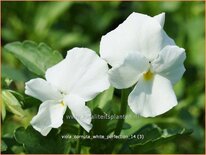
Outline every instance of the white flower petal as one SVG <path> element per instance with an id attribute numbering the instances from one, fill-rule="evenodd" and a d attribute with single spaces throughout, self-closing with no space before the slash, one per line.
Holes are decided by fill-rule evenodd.
<path id="1" fill-rule="evenodd" d="M 143 14 L 137 13 L 132 13 L 127 19 L 114 30 L 108 33 L 104 36 L 102 38 L 100 44 L 100 53 L 101 57 L 105 59 L 108 63 L 114 67 L 120 65 L 128 54 L 128 53 L 133 52 L 138 52 L 142 53 L 145 57 L 151 60 L 155 58 L 163 47 L 168 44 L 170 40 L 159 23 L 155 18 Z"/>
<path id="2" fill-rule="evenodd" d="M 124 61 L 123 64 L 118 67 L 116 67 L 112 68 L 109 72 L 109 76 L 111 85 L 119 89 L 131 87 L 133 85 L 137 82 L 140 75 L 142 73 L 148 69 L 149 67 L 149 61 L 143 56 L 139 53 L 138 52 L 134 52 L 134 53 L 129 54 Z"/>
<path id="3" fill-rule="evenodd" d="M 98 56 L 95 52 L 89 49 L 85 48 L 73 48 L 72 50 L 68 51 L 68 53 L 65 59 L 56 65 L 50 68 L 46 71 L 46 79 L 66 94 L 72 93 L 82 97 L 86 101 L 93 99 L 97 94 L 107 89 L 110 85 L 108 77 L 108 67 L 106 62 L 99 57 Z"/>
<path id="4" fill-rule="evenodd" d="M 183 63 L 186 57 L 186 54 L 184 49 L 176 46 L 166 46 L 160 53 L 158 57 L 152 62 L 152 67 L 154 71 L 171 80 L 172 84 L 174 84 L 181 79 L 182 76 L 185 71 L 185 69 Z"/>
<path id="5" fill-rule="evenodd" d="M 48 82 L 43 79 L 39 78 L 35 78 L 37 79 L 33 79 L 27 82 L 26 81 L 25 88 L 25 94 L 29 95 L 38 99 L 42 101 L 43 102 L 47 100 L 58 100 L 62 98 L 62 96 L 60 92 L 56 89 Z"/>
<path id="6" fill-rule="evenodd" d="M 156 21 L 159 21 L 157 22 L 161 25 L 162 29 L 164 27 L 165 19 L 165 13 L 164 12 L 162 13 L 157 15 L 153 17 Z M 164 45 L 176 45 L 173 39 L 170 38 L 165 32 L 166 31 L 163 31 Z"/>
<path id="7" fill-rule="evenodd" d="M 88 132 L 90 131 L 92 127 L 91 120 L 91 111 L 85 104 L 84 100 L 78 96 L 76 95 L 71 94 L 66 96 L 65 95 L 64 101 L 68 106 L 72 113 L 72 114 L 79 124 Z"/>
<path id="8" fill-rule="evenodd" d="M 165 18 L 165 13 L 164 12 L 162 13 L 157 15 L 153 17 L 154 19 L 158 21 L 162 28 L 163 26 L 164 28 Z"/>
<path id="9" fill-rule="evenodd" d="M 165 31 L 163 31 L 163 35 L 164 41 L 163 45 L 165 45 L 163 47 L 170 45 L 176 45 L 173 39 L 168 36 Z"/>
<path id="10" fill-rule="evenodd" d="M 58 101 L 49 100 L 44 102 L 40 105 L 39 110 L 36 116 L 34 116 L 31 122 L 31 124 L 33 127 L 35 129 L 40 132 L 43 136 L 45 136 L 49 133 L 52 128 L 57 128 L 61 126 L 63 122 L 63 116 L 66 110 L 66 105 L 62 105 L 64 104 L 58 102 Z"/>
<path id="11" fill-rule="evenodd" d="M 153 117 L 162 114 L 166 112 L 178 104 L 177 103 L 176 97 L 172 88 L 172 84 L 171 83 L 168 79 L 156 74 L 153 80 L 146 81 L 142 79 L 138 81 L 138 82 L 134 89 L 130 94 L 128 98 L 128 103 L 130 107 L 133 112 L 140 115 L 144 117 Z"/>

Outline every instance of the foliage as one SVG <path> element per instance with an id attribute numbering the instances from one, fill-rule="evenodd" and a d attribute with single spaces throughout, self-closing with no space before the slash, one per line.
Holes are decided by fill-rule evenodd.
<path id="1" fill-rule="evenodd" d="M 73 135 L 78 134 L 78 127 L 76 121 L 64 118 L 64 124 L 58 129 L 52 129 L 52 131 L 47 137 L 43 137 L 29 125 L 31 118 L 36 114 L 40 101 L 37 100 L 24 94 L 24 83 L 32 78 L 43 76 L 47 68 L 59 62 L 65 55 L 67 50 L 73 47 L 87 47 L 93 49 L 98 53 L 101 36 L 118 26 L 131 12 L 140 12 L 153 16 L 162 12 L 166 12 L 165 30 L 176 42 L 180 46 L 186 49 L 187 58 L 185 63 L 186 71 L 181 81 L 175 85 L 175 90 L 179 103 L 175 108 L 163 115 L 153 118 L 142 118 L 134 115 L 128 107 L 127 114 L 132 117 L 126 119 L 120 135 L 136 135 L 143 134 L 145 139 L 141 140 L 136 138 L 132 139 L 109 140 L 95 139 L 80 139 L 81 153 L 180 153 L 204 153 L 204 149 L 205 143 L 204 138 L 205 122 L 204 117 L 205 113 L 204 74 L 205 68 L 204 64 L 205 60 L 204 53 L 204 2 L 124 2 L 116 1 L 114 2 L 1 2 L 2 10 L 2 37 L 2 102 L 1 110 L 2 120 L 2 144 L 1 149 L 2 153 L 76 153 L 78 149 L 76 148 L 77 140 L 71 139 L 63 139 L 62 136 L 66 134 Z M 94 100 L 87 103 L 89 107 L 93 110 L 92 113 L 102 115 L 119 114 L 120 102 L 120 91 L 111 88 L 96 97 Z M 116 126 L 116 120 L 102 119 L 104 120 L 93 120 L 94 126 L 90 134 L 80 130 L 83 135 L 93 136 L 97 134 L 108 135 L 112 135 Z M 70 110 L 65 113 L 70 114 Z"/>
<path id="2" fill-rule="evenodd" d="M 181 138 L 186 135 L 188 135 L 193 131 L 182 128 L 170 129 L 162 129 L 156 125 L 152 125 L 154 124 L 150 125 L 147 125 L 143 127 L 136 132 L 132 134 L 132 137 L 136 136 L 145 135 L 144 139 L 140 140 L 135 139 L 127 140 L 125 143 L 125 144 L 120 152 L 121 153 L 143 153 L 154 149 L 159 145 L 166 142 L 171 140 L 179 136 L 183 136 Z"/>
<path id="3" fill-rule="evenodd" d="M 51 133 L 46 137 L 44 137 L 30 126 L 26 130 L 22 127 L 17 129 L 14 134 L 16 141 L 24 146 L 26 153 L 32 153 L 39 154 L 44 153 L 42 154 L 55 153 L 68 153 L 69 147 L 70 146 L 68 141 L 62 141 L 61 137 L 54 133 L 56 131 L 54 131 Z"/>
<path id="4" fill-rule="evenodd" d="M 38 75 L 44 75 L 44 74 L 47 69 L 48 68 L 54 65 L 59 62 L 62 58 L 61 54 L 57 51 L 52 51 L 46 44 L 42 43 L 41 43 L 38 45 L 35 43 L 31 41 L 24 41 L 23 43 L 17 42 L 10 43 L 5 45 L 4 48 L 16 56 L 30 71 L 35 73 Z"/>

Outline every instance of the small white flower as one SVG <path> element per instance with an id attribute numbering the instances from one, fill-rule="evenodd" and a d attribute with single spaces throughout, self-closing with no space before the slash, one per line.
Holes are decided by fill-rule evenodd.
<path id="1" fill-rule="evenodd" d="M 153 17 L 138 13 L 132 13 L 127 19 L 114 30 L 103 36 L 100 45 L 100 54 L 112 67 L 109 72 L 110 83 L 116 88 L 121 89 L 130 87 L 137 83 L 133 90 L 128 97 L 128 103 L 132 111 L 135 113 L 145 117 L 153 117 L 166 112 L 177 105 L 177 100 L 174 92 L 172 88 L 175 83 L 180 80 L 185 70 L 183 63 L 186 57 L 184 48 L 179 48 L 172 39 L 168 37 L 163 28 L 165 18 L 165 14 L 163 13 Z"/>
<path id="2" fill-rule="evenodd" d="M 73 116 L 84 129 L 89 132 L 92 127 L 91 120 L 91 112 L 89 108 L 85 105 L 85 102 L 91 100 L 99 93 L 105 90 L 110 86 L 108 76 L 108 68 L 107 63 L 103 60 L 93 51 L 89 49 L 85 48 L 74 48 L 68 52 L 66 58 L 57 64 L 47 70 L 45 76 L 46 80 L 39 78 L 33 79 L 27 82 L 25 88 L 26 88 L 25 93 L 38 99 L 44 102 L 40 105 L 39 110 L 37 115 L 32 118 L 31 124 L 35 129 L 45 136 L 49 133 L 52 128 L 57 128 L 61 126 L 63 122 L 63 116 L 68 106 L 71 111 Z"/>

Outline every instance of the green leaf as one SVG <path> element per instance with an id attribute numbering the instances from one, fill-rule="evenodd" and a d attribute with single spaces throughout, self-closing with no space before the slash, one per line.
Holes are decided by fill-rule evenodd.
<path id="1" fill-rule="evenodd" d="M 111 87 L 109 89 L 100 94 L 93 100 L 88 103 L 88 106 L 92 109 L 94 109 L 98 107 L 98 108 L 103 109 L 108 104 L 112 101 L 114 89 L 115 88 Z"/>
<path id="2" fill-rule="evenodd" d="M 6 151 L 8 147 L 7 147 L 6 143 L 2 140 L 1 141 L 1 152 Z"/>
<path id="3" fill-rule="evenodd" d="M 111 119 L 108 123 L 107 128 L 107 132 L 108 134 L 114 131 L 116 127 L 117 123 L 118 120 L 116 119 L 112 120 Z M 122 130 L 126 130 L 131 128 L 131 125 L 125 122 L 124 123 L 122 129 Z"/>
<path id="4" fill-rule="evenodd" d="M 17 100 L 22 100 L 20 101 L 24 100 L 24 96 L 20 93 L 16 91 L 8 89 L 6 90 L 11 93 L 15 96 Z"/>
<path id="5" fill-rule="evenodd" d="M 10 52 L 14 54 L 30 71 L 35 73 L 38 75 L 44 75 L 46 70 L 50 67 L 54 65 L 63 59 L 61 54 L 57 51 L 52 50 L 51 48 L 44 43 L 40 43 L 39 45 L 32 41 L 24 41 L 23 43 L 19 42 L 13 42 L 5 45 L 4 48 L 5 49 Z"/>
<path id="6" fill-rule="evenodd" d="M 106 118 L 106 114 L 99 108 L 95 108 L 93 112 L 92 113 L 95 117 L 99 117 L 101 118 L 94 118 L 92 121 L 93 127 L 92 129 L 94 134 L 99 134 L 106 135 L 107 128 L 107 124 L 109 120 L 107 119 L 101 119 L 102 116 L 102 118 Z"/>
<path id="7" fill-rule="evenodd" d="M 24 115 L 24 111 L 21 106 L 21 105 L 14 95 L 9 92 L 9 90 L 3 90 L 2 93 L 3 104 L 5 105 L 6 109 L 14 114 L 19 115 L 17 116 L 23 117 Z"/>
<path id="8" fill-rule="evenodd" d="M 114 89 L 113 87 L 110 87 L 108 90 L 101 94 L 101 96 L 95 101 L 98 103 L 98 107 L 101 108 L 103 108 L 107 103 L 111 102 L 113 97 Z"/>
<path id="9" fill-rule="evenodd" d="M 26 77 L 25 76 L 21 71 L 14 68 L 8 65 L 4 64 L 2 64 L 2 78 L 7 78 L 17 81 L 26 81 Z"/>
<path id="10" fill-rule="evenodd" d="M 47 34 L 44 31 L 54 23 L 58 18 L 60 16 L 71 6 L 72 2 L 60 2 L 62 3 L 56 2 L 50 2 L 52 3 L 47 3 L 40 5 L 40 6 L 37 11 L 34 21 L 35 25 L 35 32 L 41 35 L 43 34 Z"/>
<path id="11" fill-rule="evenodd" d="M 92 131 L 92 136 L 102 135 L 106 137 L 107 135 L 107 128 L 108 128 L 107 124 L 109 120 L 108 119 L 104 119 L 106 115 L 100 108 L 95 108 L 92 113 L 96 118 L 95 117 L 92 121 L 93 127 L 91 131 Z M 99 139 L 93 138 L 95 139 L 87 140 L 86 140 L 88 145 L 90 146 L 90 153 L 94 154 L 95 153 L 100 153 L 104 152 L 105 153 L 110 153 L 104 150 L 107 148 L 108 141 L 105 139 Z"/>
<path id="12" fill-rule="evenodd" d="M 117 120 L 113 119 L 114 120 L 109 119 L 110 117 L 99 108 L 95 108 L 92 113 L 94 117 L 94 118 L 92 121 L 93 126 L 92 131 L 93 136 L 97 136 L 100 135 L 105 137 L 103 138 L 107 138 L 108 135 L 115 130 L 117 122 Z M 113 141 L 112 143 L 110 139 L 108 143 L 108 139 L 95 139 L 95 138 L 90 141 L 87 140 L 87 145 L 88 143 L 90 147 L 91 145 L 90 152 L 91 153 L 103 153 L 101 152 L 107 153 L 111 153 L 111 148 Z M 124 123 L 123 128 L 123 130 L 126 129 L 130 128 L 130 126 L 128 123 Z"/>
<path id="13" fill-rule="evenodd" d="M 30 126 L 26 129 L 22 127 L 21 127 L 16 130 L 14 134 L 15 138 L 18 143 L 22 144 L 26 152 L 26 153 L 39 154 L 50 154 L 60 153 L 58 154 L 64 153 L 68 153 L 69 151 L 70 145 L 68 141 L 68 139 L 62 139 L 60 135 L 56 134 L 55 130 L 52 130 L 47 136 L 43 136 L 38 132 L 35 130 Z"/>
<path id="14" fill-rule="evenodd" d="M 176 128 L 162 129 L 156 125 L 154 124 L 150 124 L 143 127 L 139 130 L 130 136 L 130 139 L 126 141 L 125 145 L 123 147 L 120 152 L 121 153 L 125 153 L 129 151 L 131 153 L 144 153 L 149 151 L 150 150 L 154 149 L 158 146 L 165 143 L 166 142 L 170 141 L 172 139 L 187 135 L 191 134 L 192 132 L 192 130 L 183 128 Z"/>
<path id="15" fill-rule="evenodd" d="M 2 120 L 4 120 L 6 116 L 6 108 L 4 102 L 2 102 L 1 110 Z"/>

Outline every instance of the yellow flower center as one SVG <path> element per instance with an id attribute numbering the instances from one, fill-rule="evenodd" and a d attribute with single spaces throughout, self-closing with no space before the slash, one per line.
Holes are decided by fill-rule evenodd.
<path id="1" fill-rule="evenodd" d="M 152 79 L 154 75 L 153 74 L 149 69 L 147 72 L 143 74 L 144 80 L 148 80 L 147 81 Z"/>
<path id="2" fill-rule="evenodd" d="M 59 103 L 63 106 L 64 106 L 64 102 L 62 101 Z"/>

